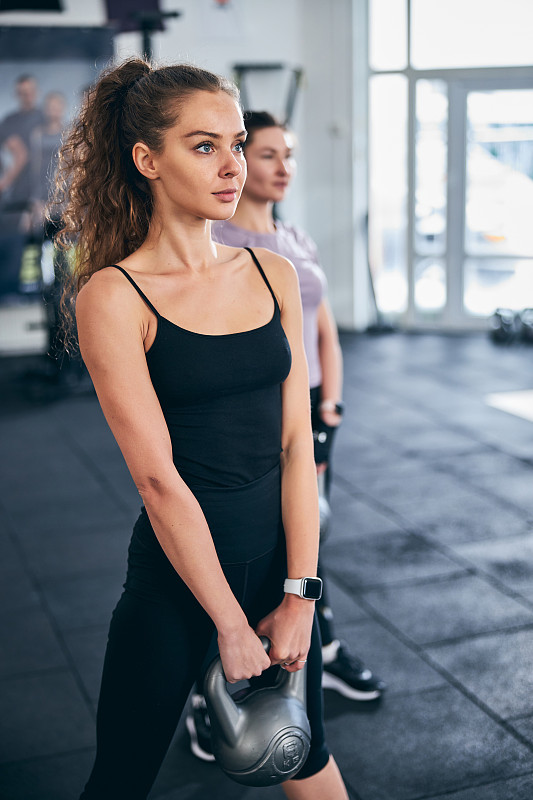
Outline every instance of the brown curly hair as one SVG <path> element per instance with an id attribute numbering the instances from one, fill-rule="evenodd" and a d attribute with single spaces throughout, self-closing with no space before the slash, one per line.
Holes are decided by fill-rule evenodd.
<path id="1" fill-rule="evenodd" d="M 74 121 L 60 149 L 55 190 L 48 214 L 53 219 L 60 219 L 59 230 L 55 237 L 56 245 L 71 251 L 71 271 L 62 300 L 62 307 L 66 337 L 72 344 L 73 312 L 75 295 L 94 272 L 123 259 L 139 248 L 147 236 L 153 212 L 153 199 L 148 181 L 137 171 L 132 158 L 132 148 L 139 140 L 156 152 L 161 152 L 165 132 L 176 123 L 181 106 L 187 97 L 198 91 L 225 92 L 239 101 L 238 89 L 225 78 L 192 65 L 184 64 L 155 68 L 145 60 L 132 58 L 103 72 L 96 84 L 89 89 L 79 115 Z"/>

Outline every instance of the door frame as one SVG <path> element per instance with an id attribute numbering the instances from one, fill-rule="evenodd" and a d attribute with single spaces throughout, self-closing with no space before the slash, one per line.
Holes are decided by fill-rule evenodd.
<path id="1" fill-rule="evenodd" d="M 481 91 L 523 89 L 533 89 L 533 70 L 529 67 L 513 68 L 491 68 L 418 70 L 408 69 L 404 71 L 408 79 L 408 219 L 407 242 L 408 303 L 403 319 L 405 327 L 412 329 L 425 329 L 454 331 L 486 329 L 486 318 L 472 316 L 465 311 L 463 303 L 464 287 L 464 261 L 466 256 L 464 242 L 466 191 L 466 151 L 467 98 L 470 91 Z M 416 143 L 416 85 L 418 80 L 438 80 L 446 82 L 448 93 L 447 216 L 446 249 L 444 256 L 446 264 L 446 304 L 442 311 L 428 319 L 418 312 L 415 305 L 415 266 L 418 255 L 415 250 L 414 224 L 416 177 L 415 149 Z"/>

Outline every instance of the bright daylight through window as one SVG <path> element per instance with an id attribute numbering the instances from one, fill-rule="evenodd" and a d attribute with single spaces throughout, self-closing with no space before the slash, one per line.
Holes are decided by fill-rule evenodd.
<path id="1" fill-rule="evenodd" d="M 519 309 L 533 305 L 533 42 L 533 1 L 521 0 L 370 0 L 369 177 L 369 256 L 378 305 L 383 313 L 405 320 L 414 327 L 428 322 L 450 328 L 487 317 L 499 306 Z"/>

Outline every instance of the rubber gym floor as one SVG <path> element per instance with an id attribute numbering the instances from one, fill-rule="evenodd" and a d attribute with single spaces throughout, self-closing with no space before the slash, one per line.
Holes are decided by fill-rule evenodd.
<path id="1" fill-rule="evenodd" d="M 322 549 L 338 633 L 390 686 L 381 701 L 353 703 L 327 690 L 324 711 L 329 740 L 354 800 L 528 800 L 533 796 L 533 422 L 487 404 L 487 394 L 532 389 L 531 345 L 496 346 L 480 333 L 463 337 L 395 334 L 377 336 L 342 334 L 346 381 L 346 418 L 335 445 L 332 530 Z M 123 582 L 126 548 L 140 501 L 92 393 L 37 403 L 23 376 L 32 358 L 1 359 L 0 440 L 2 472 L 0 552 L 2 655 L 0 661 L 0 796 L 5 800 L 74 800 L 80 792 L 93 759 L 95 707 L 108 621 Z M 150 797 L 154 800 L 251 800 L 283 797 L 281 789 L 247 789 L 228 780 L 216 765 L 199 762 L 190 753 L 182 720 Z"/>

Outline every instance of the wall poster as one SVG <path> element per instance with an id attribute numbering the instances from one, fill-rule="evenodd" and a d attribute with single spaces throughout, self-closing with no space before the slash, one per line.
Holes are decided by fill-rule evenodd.
<path id="1" fill-rule="evenodd" d="M 41 293 L 44 285 L 54 279 L 43 257 L 43 243 L 46 239 L 44 210 L 52 180 L 62 133 L 78 109 L 86 88 L 93 83 L 101 70 L 113 57 L 113 32 L 112 28 L 30 27 L 0 26 L 0 306 L 22 304 L 27 297 Z"/>

